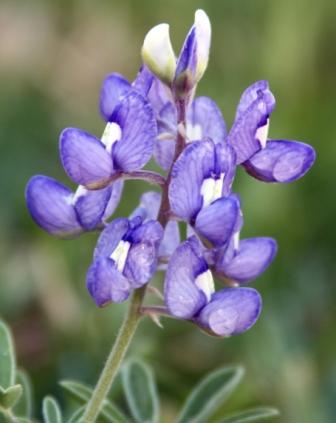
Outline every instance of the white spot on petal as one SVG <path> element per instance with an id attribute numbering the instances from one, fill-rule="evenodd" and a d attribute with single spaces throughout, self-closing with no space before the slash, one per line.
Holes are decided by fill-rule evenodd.
<path id="1" fill-rule="evenodd" d="M 269 120 L 268 118 L 266 124 L 258 128 L 255 135 L 256 139 L 260 142 L 262 148 L 265 148 L 266 146 L 268 134 L 269 126 Z"/>
<path id="2" fill-rule="evenodd" d="M 187 122 L 186 128 L 187 142 L 189 142 L 202 139 L 202 128 L 200 124 L 198 124 L 192 125 L 192 124 Z"/>
<path id="3" fill-rule="evenodd" d="M 126 261 L 131 244 L 129 242 L 121 240 L 111 255 L 110 258 L 114 260 L 116 264 L 118 270 L 121 272 L 123 271 L 126 263 Z"/>
<path id="4" fill-rule="evenodd" d="M 87 190 L 84 186 L 80 185 L 79 185 L 75 193 L 71 198 L 71 200 L 70 204 L 74 206 L 77 202 L 79 198 L 85 196 L 87 192 Z"/>
<path id="5" fill-rule="evenodd" d="M 216 178 L 208 178 L 203 181 L 201 188 L 201 194 L 203 197 L 203 207 L 205 207 L 209 205 L 217 199 L 222 197 L 222 193 L 224 180 L 224 173 L 221 173 L 220 178 L 214 179 Z"/>
<path id="6" fill-rule="evenodd" d="M 110 153 L 111 153 L 113 144 L 117 141 L 121 139 L 122 133 L 120 126 L 114 122 L 108 122 L 106 126 L 101 139 L 102 143 L 106 146 L 106 150 Z"/>
<path id="7" fill-rule="evenodd" d="M 199 275 L 198 275 L 195 281 L 195 285 L 204 293 L 208 302 L 210 301 L 212 295 L 215 291 L 214 281 L 212 275 L 211 271 L 209 269 Z"/>

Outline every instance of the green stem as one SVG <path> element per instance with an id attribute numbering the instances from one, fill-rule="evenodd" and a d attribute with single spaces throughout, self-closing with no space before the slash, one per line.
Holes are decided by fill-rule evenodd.
<path id="1" fill-rule="evenodd" d="M 113 347 L 108 357 L 99 379 L 84 413 L 83 420 L 86 422 L 94 422 L 98 416 L 103 404 L 103 402 L 109 391 L 118 370 L 133 337 L 140 319 L 141 317 L 140 309 L 145 294 L 146 286 L 134 291 L 129 309 L 126 315 L 123 323 Z"/>

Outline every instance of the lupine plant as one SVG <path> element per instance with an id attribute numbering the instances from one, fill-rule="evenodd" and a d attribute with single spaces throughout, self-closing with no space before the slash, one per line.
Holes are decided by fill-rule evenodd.
<path id="1" fill-rule="evenodd" d="M 267 138 L 270 117 L 275 107 L 275 99 L 266 80 L 256 81 L 241 94 L 233 126 L 228 130 L 220 110 L 213 100 L 204 96 L 196 97 L 196 88 L 207 67 L 211 37 L 211 26 L 205 11 L 199 10 L 177 58 L 170 42 L 168 24 L 160 24 L 149 31 L 143 42 L 141 69 L 132 83 L 116 72 L 106 76 L 101 89 L 99 108 L 106 125 L 100 138 L 76 127 L 62 130 L 59 142 L 60 159 L 66 174 L 77 187 L 74 191 L 48 176 L 34 176 L 27 185 L 26 200 L 31 216 L 41 228 L 58 237 L 73 238 L 90 231 L 100 231 L 92 262 L 88 267 L 86 283 L 89 294 L 98 307 L 130 300 L 129 310 L 97 384 L 83 410 L 83 421 L 93 422 L 102 411 L 108 393 L 141 317 L 150 316 L 158 325 L 162 316 L 188 321 L 208 334 L 219 338 L 239 334 L 251 328 L 259 317 L 262 307 L 261 297 L 257 290 L 246 285 L 265 271 L 275 257 L 277 246 L 275 239 L 267 237 L 240 239 L 243 217 L 240 197 L 232 188 L 237 166 L 241 166 L 255 179 L 268 183 L 288 183 L 302 177 L 311 167 L 315 159 L 314 148 L 299 141 Z M 124 180 L 139 179 L 156 186 L 159 190 L 144 192 L 130 217 L 111 218 L 122 196 Z M 163 301 L 162 305 L 144 305 L 146 292 L 155 292 Z M 165 271 L 163 292 L 151 282 L 156 271 Z M 159 173 L 145 169 L 152 157 L 163 170 Z M 178 422 L 199 422 L 208 420 L 192 417 Z M 181 224 L 186 226 L 186 239 L 180 239 Z M 226 421 L 249 421 L 243 417 Z"/>

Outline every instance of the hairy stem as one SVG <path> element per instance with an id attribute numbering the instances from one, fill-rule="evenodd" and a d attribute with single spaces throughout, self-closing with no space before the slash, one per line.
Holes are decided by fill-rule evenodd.
<path id="1" fill-rule="evenodd" d="M 118 370 L 133 337 L 142 314 L 141 314 L 140 310 L 145 293 L 146 286 L 134 291 L 130 306 L 113 347 L 108 357 L 92 396 L 86 408 L 83 418 L 84 422 L 94 422 L 98 416 L 103 404 L 103 402 L 107 395 Z"/>

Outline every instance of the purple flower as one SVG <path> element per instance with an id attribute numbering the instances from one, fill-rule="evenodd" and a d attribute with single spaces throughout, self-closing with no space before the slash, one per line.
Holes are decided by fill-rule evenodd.
<path id="1" fill-rule="evenodd" d="M 125 301 L 133 290 L 142 286 L 150 280 L 156 269 L 158 249 L 163 235 L 163 230 L 161 226 L 158 222 L 151 220 L 143 223 L 141 217 L 138 216 L 130 220 L 125 218 L 118 218 L 113 221 L 104 229 L 99 238 L 94 253 L 94 260 L 88 271 L 87 278 L 87 286 L 91 295 L 99 307 L 104 306 L 111 302 L 121 302 Z"/>
<path id="2" fill-rule="evenodd" d="M 141 94 L 144 97 L 146 97 L 152 85 L 154 78 L 154 76 L 144 64 L 140 70 L 132 85 L 128 80 L 118 73 L 112 73 L 107 75 L 104 80 L 102 86 L 100 93 L 99 106 L 100 113 L 105 121 L 109 122 L 112 115 L 115 109 L 123 98 L 131 91 Z"/>
<path id="3" fill-rule="evenodd" d="M 180 245 L 172 256 L 167 269 L 164 291 L 165 302 L 171 315 L 183 319 L 191 320 L 204 329 L 218 336 L 228 336 L 244 332 L 254 324 L 259 316 L 261 309 L 261 298 L 258 292 L 251 288 L 224 288 L 216 293 L 212 274 L 204 258 L 204 250 L 196 237 L 191 237 Z"/>
<path id="4" fill-rule="evenodd" d="M 277 251 L 277 245 L 274 239 L 267 237 L 260 237 L 244 239 L 239 241 L 235 235 L 230 242 L 216 253 L 215 270 L 216 268 L 217 273 L 232 281 L 240 283 L 246 283 L 256 278 L 266 270 L 273 260 Z"/>
<path id="5" fill-rule="evenodd" d="M 112 215 L 120 200 L 123 186 L 123 181 L 117 181 L 108 187 L 101 190 L 89 191 L 80 185 L 74 193 L 68 188 L 57 181 L 47 176 L 37 175 L 30 179 L 27 185 L 26 192 L 26 200 L 29 211 L 32 217 L 38 225 L 51 234 L 62 237 L 73 237 L 85 231 L 93 230 L 104 225 L 106 219 Z"/>
<path id="6" fill-rule="evenodd" d="M 234 163 L 234 153 L 229 145 L 222 143 L 216 144 L 210 140 L 196 141 L 186 147 L 172 168 L 171 181 L 169 188 L 169 199 L 172 212 L 178 217 L 187 221 L 196 231 L 200 235 L 208 240 L 215 246 L 219 247 L 225 244 L 233 232 L 239 211 L 239 202 L 235 195 L 230 195 L 235 168 Z"/>
<path id="7" fill-rule="evenodd" d="M 237 160 L 237 164 L 242 164 L 249 174 L 260 180 L 267 182 L 291 182 L 301 177 L 310 169 L 314 162 L 315 158 L 315 151 L 310 145 L 295 141 L 283 140 L 268 140 L 268 129 L 270 116 L 275 106 L 275 99 L 269 88 L 268 81 L 257 81 L 245 90 L 241 97 L 237 110 L 234 124 L 227 137 L 227 142 L 235 149 Z"/>
<path id="8" fill-rule="evenodd" d="M 197 10 L 195 14 L 195 21 L 186 38 L 177 61 L 174 82 L 175 88 L 177 95 L 182 97 L 190 95 L 191 91 L 199 81 L 205 72 L 208 62 L 211 37 L 211 25 L 209 19 L 203 10 Z"/>
<path id="9" fill-rule="evenodd" d="M 150 160 L 153 150 L 157 132 L 156 123 L 151 106 L 141 95 L 131 91 L 125 95 L 114 109 L 101 140 L 82 130 L 73 128 L 68 128 L 63 131 L 60 138 L 60 153 L 63 166 L 67 174 L 73 181 L 90 189 L 97 189 L 102 188 L 109 184 L 113 175 L 124 172 L 129 172 L 140 169 Z"/>
<path id="10" fill-rule="evenodd" d="M 189 105 L 187 109 L 186 122 L 186 139 L 187 143 L 198 140 L 210 138 L 216 143 L 223 142 L 227 134 L 225 121 L 220 110 L 214 101 L 208 97 L 196 97 Z M 177 114 L 176 107 L 168 100 L 161 109 L 158 116 L 158 140 L 156 144 L 154 155 L 157 162 L 163 169 L 169 169 L 173 161 L 175 151 L 175 147 L 177 135 Z"/>

